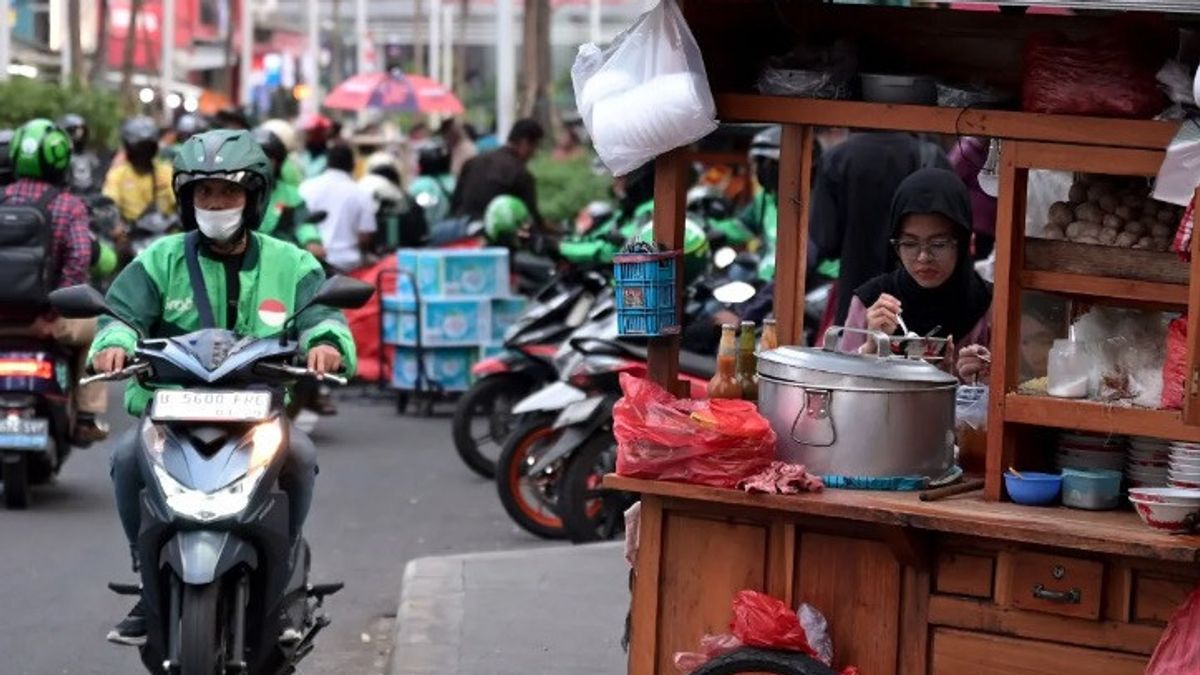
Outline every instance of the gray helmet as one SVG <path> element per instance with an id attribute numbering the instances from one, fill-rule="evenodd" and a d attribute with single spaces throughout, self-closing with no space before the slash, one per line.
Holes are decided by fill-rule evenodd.
<path id="1" fill-rule="evenodd" d="M 749 155 L 751 159 L 759 158 L 779 160 L 780 156 L 781 127 L 777 125 L 773 125 L 768 127 L 754 136 L 750 148 Z"/>

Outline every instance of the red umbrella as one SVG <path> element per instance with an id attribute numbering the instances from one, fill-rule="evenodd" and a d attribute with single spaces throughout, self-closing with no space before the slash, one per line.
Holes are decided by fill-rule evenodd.
<path id="1" fill-rule="evenodd" d="M 429 114 L 459 115 L 464 111 L 463 105 L 449 89 L 433 80 L 421 76 L 384 73 L 368 73 L 356 75 L 342 82 L 323 100 L 326 108 L 355 111 L 367 109 L 378 109 L 393 112 L 415 112 Z"/>

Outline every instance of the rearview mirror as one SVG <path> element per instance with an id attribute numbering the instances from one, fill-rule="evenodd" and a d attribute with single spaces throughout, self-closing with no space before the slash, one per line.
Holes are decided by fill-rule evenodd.
<path id="1" fill-rule="evenodd" d="M 115 316 L 102 294 L 90 285 L 82 284 L 52 291 L 48 297 L 52 307 L 62 316 L 75 319 L 92 318 L 104 315 Z"/>
<path id="2" fill-rule="evenodd" d="M 734 281 L 723 285 L 713 290 L 712 294 L 715 299 L 723 304 L 735 305 L 743 303 L 749 300 L 755 296 L 757 292 L 754 286 L 742 281 Z"/>
<path id="3" fill-rule="evenodd" d="M 328 211 L 312 211 L 305 218 L 303 222 L 307 224 L 317 224 L 326 220 L 328 216 Z"/>
<path id="4" fill-rule="evenodd" d="M 375 290 L 374 286 L 352 278 L 340 275 L 335 275 L 326 280 L 311 300 L 311 305 L 320 305 L 340 309 L 355 309 L 364 306 L 374 294 Z"/>

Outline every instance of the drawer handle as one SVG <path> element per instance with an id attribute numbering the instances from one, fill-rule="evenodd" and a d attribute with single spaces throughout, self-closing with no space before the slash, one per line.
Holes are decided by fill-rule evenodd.
<path id="1" fill-rule="evenodd" d="M 1039 583 L 1034 585 L 1032 589 L 1032 593 L 1035 598 L 1042 600 L 1066 604 L 1079 604 L 1081 601 L 1081 591 L 1077 588 L 1073 588 L 1068 591 L 1054 591 L 1046 589 L 1044 585 Z"/>

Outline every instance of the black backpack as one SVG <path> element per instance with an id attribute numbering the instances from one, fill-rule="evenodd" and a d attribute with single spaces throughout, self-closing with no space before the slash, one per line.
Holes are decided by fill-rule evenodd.
<path id="1" fill-rule="evenodd" d="M 45 306 L 48 302 L 48 295 L 55 287 L 54 271 L 48 269 L 53 245 L 53 227 L 48 207 L 60 193 L 56 188 L 47 188 L 41 197 L 33 202 L 16 205 L 5 203 L 9 197 L 0 192 L 0 303 L 11 303 L 23 306 Z"/>

